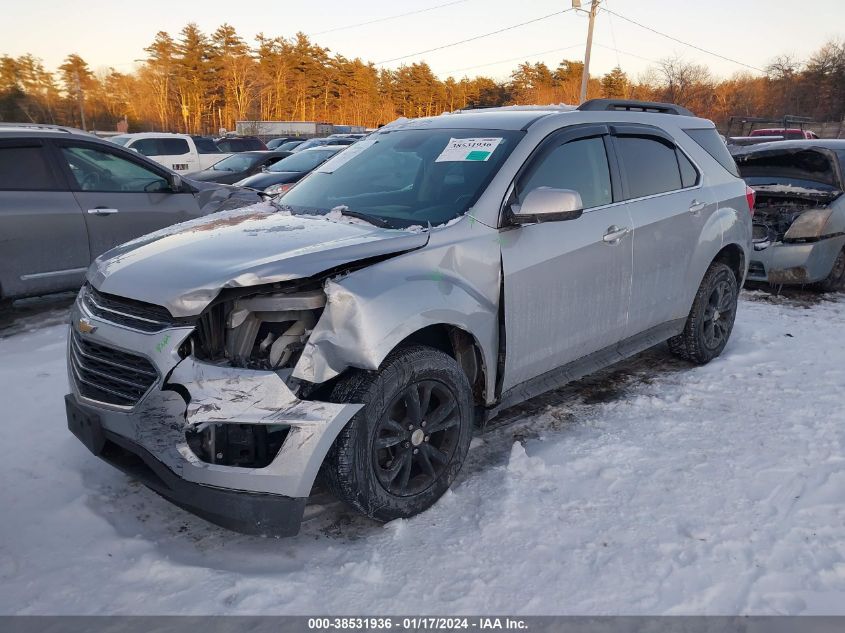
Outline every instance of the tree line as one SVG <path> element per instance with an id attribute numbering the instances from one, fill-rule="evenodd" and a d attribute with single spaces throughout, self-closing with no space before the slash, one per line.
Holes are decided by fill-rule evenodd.
<path id="1" fill-rule="evenodd" d="M 81 126 L 83 111 L 88 129 L 111 130 L 124 118 L 132 131 L 157 130 L 215 134 L 221 127 L 232 131 L 237 120 L 309 120 L 374 127 L 397 118 L 427 116 L 462 108 L 520 104 L 578 103 L 583 63 L 564 59 L 554 69 L 543 63 L 521 63 L 504 82 L 483 76 L 439 79 L 424 61 L 393 70 L 377 68 L 374 64 L 332 53 L 300 32 L 292 38 L 257 36 L 251 45 L 227 23 L 208 34 L 189 23 L 175 37 L 161 30 L 145 50 L 146 58 L 133 73 L 109 68 L 95 72 L 79 55 L 70 53 L 55 73 L 45 68 L 43 62 L 32 54 L 0 57 L 0 120 Z M 726 79 L 715 77 L 706 66 L 675 57 L 664 59 L 633 80 L 619 66 L 601 77 L 590 77 L 587 97 L 627 98 L 675 102 L 722 124 L 732 115 L 779 117 L 788 114 L 838 121 L 845 117 L 845 43 L 830 40 L 804 61 L 785 55 L 773 59 L 761 76 L 743 72 Z"/>

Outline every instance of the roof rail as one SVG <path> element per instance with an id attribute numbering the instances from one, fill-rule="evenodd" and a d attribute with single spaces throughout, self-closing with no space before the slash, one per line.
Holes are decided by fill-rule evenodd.
<path id="1" fill-rule="evenodd" d="M 0 127 L 14 127 L 26 129 L 37 129 L 50 130 L 71 133 L 88 133 L 80 129 L 67 126 L 52 124 L 31 123 L 21 122 L 4 122 L 0 121 Z"/>
<path id="2" fill-rule="evenodd" d="M 695 116 L 690 110 L 678 105 L 666 103 L 630 100 L 610 99 L 591 99 L 581 104 L 577 109 L 581 111 L 630 111 L 649 112 L 687 116 Z"/>

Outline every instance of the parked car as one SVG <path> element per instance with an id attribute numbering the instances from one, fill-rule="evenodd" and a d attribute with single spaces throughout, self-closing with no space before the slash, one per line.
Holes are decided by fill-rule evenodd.
<path id="1" fill-rule="evenodd" d="M 291 142 L 300 141 L 304 141 L 305 139 L 298 137 L 281 137 L 272 139 L 266 142 L 267 149 L 277 149 L 280 145 Z"/>
<path id="2" fill-rule="evenodd" d="M 233 154 L 216 163 L 206 170 L 188 173 L 186 177 L 193 180 L 231 184 L 250 176 L 261 173 L 265 169 L 292 153 L 285 151 L 255 151 Z"/>
<path id="3" fill-rule="evenodd" d="M 220 151 L 228 153 L 236 153 L 248 151 L 265 151 L 269 148 L 258 137 L 252 136 L 228 136 L 220 138 L 214 140 Z"/>
<path id="4" fill-rule="evenodd" d="M 135 151 L 178 173 L 186 173 L 206 169 L 227 156 L 217 146 L 211 138 L 196 135 L 161 133 L 135 133 L 112 136 L 107 140 Z"/>
<path id="5" fill-rule="evenodd" d="M 346 148 L 342 145 L 328 145 L 312 148 L 293 154 L 275 163 L 262 172 L 238 181 L 234 184 L 241 187 L 247 187 L 261 191 L 271 195 L 276 195 L 287 191 L 308 174 L 340 151 Z"/>
<path id="6" fill-rule="evenodd" d="M 166 226 L 215 211 L 254 203 L 260 199 L 254 191 L 190 181 L 137 153 L 91 135 L 48 126 L 8 126 L 0 124 L 0 283 L 0 300 L 79 288 L 93 259 L 117 245 Z"/>
<path id="7" fill-rule="evenodd" d="M 773 142 L 750 147 L 734 155 L 743 178 L 756 192 L 754 227 L 754 248 L 747 279 L 775 284 L 814 284 L 823 291 L 845 290 L 845 203 L 843 175 L 845 171 L 845 140 L 802 140 Z"/>
<path id="8" fill-rule="evenodd" d="M 818 135 L 814 132 L 797 128 L 764 128 L 751 131 L 749 136 L 754 137 L 770 137 L 775 136 L 785 140 L 810 139 L 819 139 Z"/>
<path id="9" fill-rule="evenodd" d="M 298 140 L 291 140 L 283 143 L 276 147 L 275 149 L 279 151 L 288 151 L 293 152 L 294 148 L 296 148 L 300 145 L 306 141 L 303 138 Z"/>
<path id="10" fill-rule="evenodd" d="M 234 210 L 167 229 L 117 249 L 96 261 L 72 311 L 68 358 L 72 392 L 66 398 L 69 427 L 91 451 L 187 509 L 223 526 L 251 533 L 295 534 L 318 472 L 330 491 L 362 513 L 382 522 L 426 510 L 451 486 L 467 454 L 474 428 L 506 408 L 666 340 L 672 352 L 695 363 L 705 364 L 723 351 L 731 332 L 752 243 L 748 190 L 712 124 L 674 105 L 595 99 L 576 108 L 512 109 L 452 114 L 389 125 L 335 157 L 269 206 Z M 120 364 L 121 373 L 105 372 L 103 363 Z"/>
<path id="11" fill-rule="evenodd" d="M 341 138 L 333 138 L 326 137 L 322 138 L 316 138 L 310 139 L 297 146 L 292 150 L 294 153 L 308 149 L 329 145 L 350 145 L 355 143 L 358 139 L 345 137 Z"/>

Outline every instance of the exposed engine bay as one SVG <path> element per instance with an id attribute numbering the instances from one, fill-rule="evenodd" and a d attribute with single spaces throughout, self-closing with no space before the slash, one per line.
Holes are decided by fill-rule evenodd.
<path id="1" fill-rule="evenodd" d="M 316 324 L 326 304 L 326 296 L 320 287 L 304 290 L 295 290 L 270 294 L 262 293 L 221 301 L 207 309 L 198 321 L 193 352 L 198 359 L 209 361 L 224 362 L 232 366 L 261 370 L 276 370 L 293 367 L 298 360 L 308 336 Z"/>
<path id="2" fill-rule="evenodd" d="M 326 296 L 320 288 L 256 294 L 223 300 L 207 309 L 198 321 L 195 335 L 190 340 L 193 355 L 199 359 L 252 370 L 290 370 L 297 362 L 307 339 L 318 320 L 326 303 Z M 186 440 L 196 456 L 206 463 L 253 468 L 263 468 L 269 465 L 278 453 L 291 428 L 284 424 L 256 424 L 206 423 L 186 428 Z"/>
<path id="3" fill-rule="evenodd" d="M 804 231 L 790 233 L 790 229 L 797 219 L 809 211 L 822 212 L 817 215 L 826 217 L 830 202 L 838 196 L 841 192 L 803 192 L 799 194 L 775 191 L 773 186 L 755 187 L 756 195 L 755 212 L 753 224 L 753 236 L 755 243 L 768 242 L 803 242 L 820 237 L 811 235 Z"/>

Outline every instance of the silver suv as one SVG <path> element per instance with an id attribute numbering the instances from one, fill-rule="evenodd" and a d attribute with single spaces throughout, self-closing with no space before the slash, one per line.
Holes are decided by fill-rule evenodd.
<path id="1" fill-rule="evenodd" d="M 460 472 L 474 429 L 508 407 L 667 340 L 672 352 L 697 364 L 720 355 L 730 337 L 751 244 L 751 199 L 712 123 L 669 104 L 595 100 L 578 107 L 482 110 L 395 122 L 337 155 L 272 203 L 201 217 L 110 250 L 93 264 L 73 310 L 68 352 L 71 393 L 66 398 L 69 428 L 95 453 L 181 506 L 220 525 L 250 533 L 288 535 L 297 533 L 306 501 L 318 476 L 339 498 L 381 522 L 422 512 L 440 497 Z"/>

